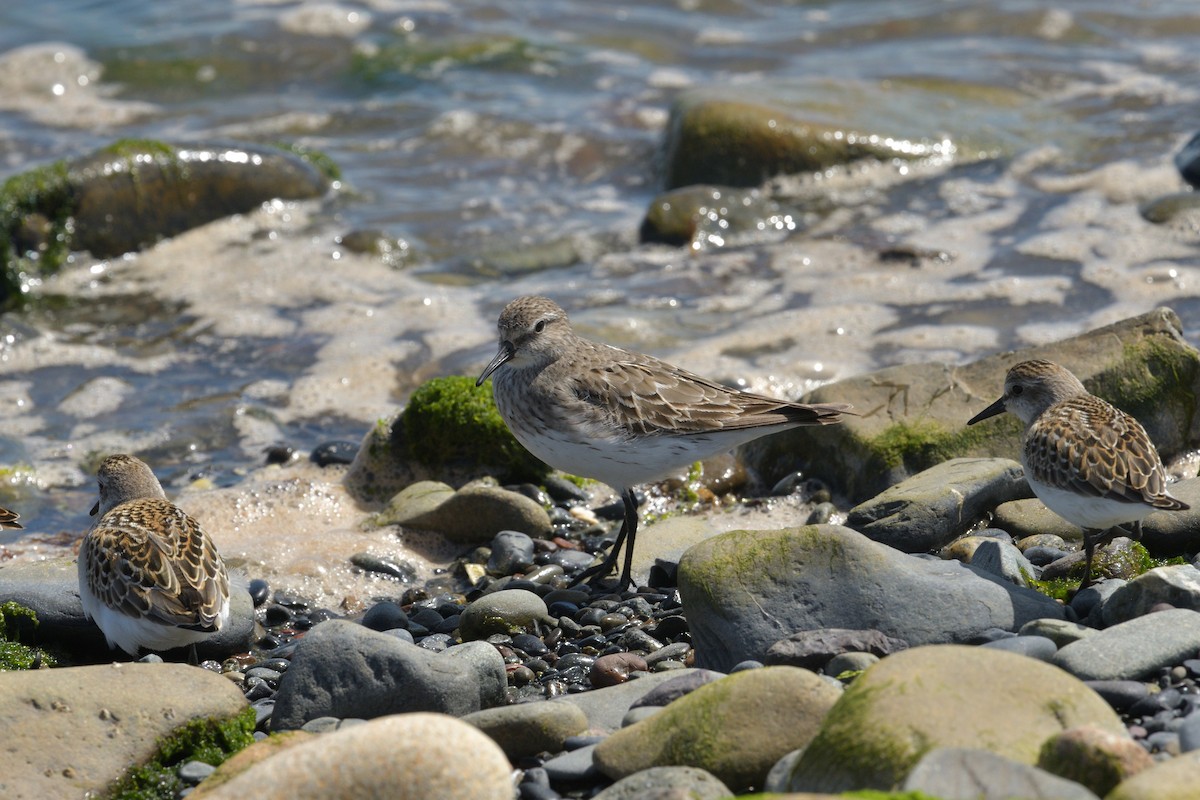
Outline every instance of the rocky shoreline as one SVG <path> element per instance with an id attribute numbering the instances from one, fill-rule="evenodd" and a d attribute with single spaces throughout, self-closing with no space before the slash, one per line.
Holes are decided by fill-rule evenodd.
<path id="1" fill-rule="evenodd" d="M 557 798 L 727 797 L 755 792 L 810 797 L 867 789 L 932 797 L 1187 798 L 1200 772 L 1200 569 L 1177 554 L 1195 552 L 1196 511 L 1151 516 L 1142 544 L 1119 538 L 1098 561 L 1105 579 L 1068 599 L 1063 589 L 1079 577 L 1078 533 L 1031 499 L 1017 463 L 985 453 L 1007 446 L 968 438 L 946 459 L 953 425 L 972 398 L 953 399 L 942 419 L 912 390 L 908 403 L 937 449 L 906 451 L 891 464 L 891 485 L 841 515 L 817 481 L 783 477 L 758 521 L 802 497 L 808 524 L 717 532 L 713 514 L 676 516 L 646 527 L 635 566 L 638 591 L 617 594 L 570 583 L 613 538 L 612 509 L 588 507 L 587 494 L 562 478 L 502 486 L 442 465 L 447 481 L 412 482 L 382 509 L 373 524 L 431 527 L 469 548 L 445 573 L 415 587 L 404 566 L 356 556 L 355 565 L 387 574 L 395 591 L 360 612 L 321 608 L 257 578 L 236 591 L 232 625 L 202 648 L 200 669 L 147 657 L 146 663 L 110 664 L 99 635 L 81 616 L 70 561 L 8 564 L 0 569 L 0 598 L 34 610 L 40 623 L 8 619 L 17 638 L 72 666 L 3 673 L 0 719 L 23 735 L 9 740 L 0 789 L 6 797 L 52 797 L 104 791 L 115 797 L 336 797 Z M 1112 354 L 1141 359 L 1159 397 L 1184 397 L 1199 375 L 1200 355 L 1183 343 L 1172 313 L 1163 310 L 1039 351 L 1068 357 L 1090 381 L 1130 368 Z M 369 434 L 345 478 L 359 494 L 433 474 L 428 466 L 401 465 L 412 444 L 396 437 L 400 419 Z M 1143 420 L 1171 458 L 1195 442 L 1184 403 L 1157 402 Z M 870 414 L 840 432 L 839 459 L 856 448 L 869 465 L 885 452 Z M 953 386 L 997 381 L 1008 355 L 958 370 Z M 780 470 L 778 452 L 745 450 L 741 460 L 759 476 Z M 699 491 L 714 496 L 728 484 L 730 469 L 720 469 Z M 1173 483 L 1180 498 L 1200 498 L 1200 478 Z M 1127 380 L 1119 383 L 1132 397 L 1145 390 Z"/>

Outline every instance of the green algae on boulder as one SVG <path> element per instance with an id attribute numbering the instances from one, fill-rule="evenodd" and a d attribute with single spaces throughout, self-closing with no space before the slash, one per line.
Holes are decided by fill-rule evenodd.
<path id="1" fill-rule="evenodd" d="M 857 132 L 836 124 L 818 121 L 767 103 L 689 93 L 680 98 L 673 106 L 667 128 L 665 148 L 665 185 L 668 190 L 701 182 L 736 187 L 752 187 L 775 175 L 818 171 L 868 158 L 883 160 L 950 157 L 955 149 L 949 142 Z"/>
<path id="2" fill-rule="evenodd" d="M 890 790 L 898 786 L 925 753 L 937 747 L 977 747 L 1025 764 L 1036 765 L 1043 742 L 1062 731 L 1088 724 L 1118 736 L 1128 736 L 1119 717 L 1099 696 L 1079 680 L 1049 664 L 1000 650 L 953 645 L 917 647 L 889 656 L 862 674 L 833 706 L 816 736 L 793 768 L 788 787 L 795 792 L 835 792 L 866 789 Z M 1006 682 L 1004 692 L 996 690 L 998 676 L 1021 676 Z"/>
<path id="3" fill-rule="evenodd" d="M 911 475 L 954 457 L 1015 457 L 1019 451 L 1022 430 L 1019 420 L 1010 414 L 968 428 L 965 421 L 1000 396 L 1007 368 L 1028 358 L 1046 358 L 1066 366 L 1093 391 L 1139 419 L 1166 460 L 1200 443 L 1200 415 L 1196 414 L 1200 377 L 1200 353 L 1184 340 L 1181 321 L 1171 309 L 1159 309 L 1055 343 L 990 356 L 959 368 L 942 362 L 897 366 L 823 386 L 801 399 L 805 402 L 849 402 L 863 415 L 834 426 L 798 428 L 752 442 L 741 449 L 748 466 L 762 475 L 767 484 L 799 469 L 830 484 L 858 504 Z"/>
<path id="4" fill-rule="evenodd" d="M 122 140 L 73 162 L 60 161 L 9 178 L 0 189 L 0 305 L 15 301 L 34 279 L 57 271 L 72 250 L 85 250 L 100 258 L 114 257 L 227 215 L 248 212 L 263 202 L 276 198 L 301 199 L 320 197 L 330 189 L 332 163 L 320 155 L 259 146 L 227 145 L 175 146 L 151 140 Z"/>
<path id="5" fill-rule="evenodd" d="M 0 603 L 0 671 L 36 669 L 42 666 L 55 666 L 55 659 L 43 649 L 19 643 L 17 627 L 14 623 L 21 618 L 36 627 L 39 621 L 35 612 L 12 601 Z"/>
<path id="6" fill-rule="evenodd" d="M 788 666 L 777 666 L 739 672 L 702 686 L 646 719 L 615 732 L 597 746 L 593 757 L 598 768 L 610 778 L 618 779 L 647 768 L 666 766 L 691 766 L 708 771 L 736 792 L 763 786 L 767 774 L 777 760 L 794 749 L 805 747 L 812 739 L 826 714 L 839 698 L 841 691 L 810 671 Z"/>
<path id="7" fill-rule="evenodd" d="M 493 476 L 502 482 L 539 481 L 549 473 L 549 468 L 525 450 L 514 438 L 495 408 L 490 381 L 477 388 L 474 379 L 464 376 L 449 376 L 431 379 L 416 389 L 404 409 L 391 419 L 380 421 L 367 435 L 346 476 L 347 484 L 355 494 L 368 501 L 385 501 L 416 480 L 433 479 L 459 485 L 479 477 Z"/>

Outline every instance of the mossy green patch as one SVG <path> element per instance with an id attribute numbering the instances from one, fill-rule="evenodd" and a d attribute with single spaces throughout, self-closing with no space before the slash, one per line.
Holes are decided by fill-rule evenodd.
<path id="1" fill-rule="evenodd" d="M 0 307 L 10 306 L 20 302 L 27 284 L 41 275 L 51 274 L 63 264 L 71 249 L 72 230 L 71 219 L 75 209 L 75 201 L 68 177 L 68 167 L 65 161 L 57 162 L 13 176 L 0 185 Z"/>
<path id="2" fill-rule="evenodd" d="M 289 142 L 276 142 L 275 146 L 281 150 L 297 156 L 310 165 L 331 181 L 339 181 L 343 177 L 340 168 L 330 155 L 317 149 Z"/>
<path id="3" fill-rule="evenodd" d="M 988 440 L 993 438 L 999 433 L 1009 433 L 995 428 L 988 429 L 969 427 L 951 431 L 935 421 L 916 419 L 897 422 L 886 429 L 878 436 L 866 443 L 867 448 L 886 468 L 891 469 L 902 466 L 913 474 L 980 448 Z M 1000 421 L 999 425 L 1009 425 L 1012 435 L 1019 436 L 1020 423 L 1014 416 Z"/>
<path id="4" fill-rule="evenodd" d="M 1194 422 L 1197 409 L 1197 398 L 1193 389 L 1200 374 L 1200 362 L 1195 351 L 1167 337 L 1147 336 L 1125 343 L 1121 360 L 1088 382 L 1089 391 L 1108 400 L 1137 419 L 1146 420 L 1162 417 L 1164 405 L 1172 410 L 1172 416 L 1182 413 L 1182 424 L 1176 435 L 1180 442 L 1185 442 Z"/>
<path id="5" fill-rule="evenodd" d="M 237 716 L 226 719 L 198 719 L 185 724 L 160 742 L 155 756 L 145 765 L 131 769 L 104 793 L 105 800 L 173 800 L 185 787 L 177 774 L 178 766 L 189 761 L 198 760 L 215 766 L 253 742 L 255 710 L 247 707 Z"/>
<path id="6" fill-rule="evenodd" d="M 8 601 L 0 605 L 0 671 L 34 669 L 44 666 L 56 666 L 56 661 L 50 654 L 40 648 L 27 646 L 17 641 L 16 620 L 21 618 L 28 619 L 35 626 L 39 623 L 35 612 L 12 601 Z"/>
<path id="7" fill-rule="evenodd" d="M 461 464 L 485 465 L 496 470 L 496 477 L 502 481 L 524 481 L 539 482 L 549 473 L 549 468 L 520 445 L 509 431 L 494 404 L 490 381 L 477 388 L 474 379 L 463 376 L 450 376 L 429 380 L 414 391 L 399 421 L 403 428 L 408 457 L 428 467 L 435 469 Z"/>

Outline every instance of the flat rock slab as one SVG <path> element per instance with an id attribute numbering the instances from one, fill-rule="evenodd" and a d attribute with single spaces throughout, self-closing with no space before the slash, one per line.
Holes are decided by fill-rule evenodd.
<path id="1" fill-rule="evenodd" d="M 927 552 L 942 547 L 971 528 L 984 513 L 1002 503 L 1032 496 L 1020 463 L 1009 459 L 975 458 L 957 458 L 942 463 L 916 474 L 852 509 L 848 515 L 846 525 L 879 542 L 909 553 Z"/>
<path id="2" fill-rule="evenodd" d="M 125 663 L 94 666 L 0 673 L 0 730 L 6 731 L 0 746 L 0 796 L 10 800 L 80 797 L 100 791 L 122 776 L 125 770 L 154 757 L 161 739 L 189 722 L 202 718 L 231 719 L 248 706 L 237 686 L 228 679 L 207 670 L 180 664 Z"/>
<path id="3" fill-rule="evenodd" d="M 1053 663 L 1082 680 L 1140 680 L 1153 676 L 1163 667 L 1178 664 L 1184 659 L 1193 658 L 1200 648 L 1200 612 L 1187 609 L 1173 609 L 1154 613 L 1119 624 L 1065 646 L 1054 656 Z"/>

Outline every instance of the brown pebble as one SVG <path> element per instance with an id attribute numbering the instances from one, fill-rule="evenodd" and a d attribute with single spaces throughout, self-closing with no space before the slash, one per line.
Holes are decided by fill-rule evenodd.
<path id="1" fill-rule="evenodd" d="M 627 652 L 621 652 L 599 657 L 592 665 L 589 675 L 589 679 L 593 687 L 602 688 L 619 684 L 627 681 L 631 672 L 638 671 L 646 671 L 648 667 L 644 659 L 636 654 Z"/>

